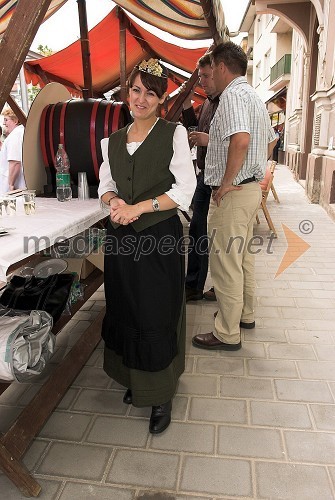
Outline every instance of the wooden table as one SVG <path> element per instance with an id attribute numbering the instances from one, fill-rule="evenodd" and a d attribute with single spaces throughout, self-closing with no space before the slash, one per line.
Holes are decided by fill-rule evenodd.
<path id="1" fill-rule="evenodd" d="M 0 437 L 0 466 L 3 471 L 21 491 L 25 496 L 38 496 L 42 488 L 21 461 L 23 456 L 43 426 L 87 361 L 100 340 L 101 325 L 104 314 L 104 309 L 82 335 L 64 359 L 54 370 L 39 391 L 18 417 L 5 434 Z M 77 234 L 103 219 L 106 215 L 100 208 L 98 200 L 91 200 L 84 202 L 73 201 L 66 203 L 60 203 L 53 199 L 41 199 L 37 203 L 37 210 L 35 216 L 26 216 L 20 212 L 15 216 L 0 219 L 0 226 L 16 228 L 10 231 L 10 235 L 2 237 L 0 251 L 0 281 L 7 278 L 3 275 L 14 267 L 32 258 L 36 251 L 40 251 L 54 244 L 60 237 L 68 238 Z M 91 275 L 85 280 L 85 301 L 92 295 L 103 282 L 103 273 L 96 268 Z M 58 333 L 72 316 L 60 318 L 53 328 L 54 333 Z M 23 245 L 23 238 L 34 236 L 33 245 Z M 83 302 L 79 301 L 72 308 L 72 315 L 82 306 Z M 0 395 L 10 384 L 0 382 Z"/>

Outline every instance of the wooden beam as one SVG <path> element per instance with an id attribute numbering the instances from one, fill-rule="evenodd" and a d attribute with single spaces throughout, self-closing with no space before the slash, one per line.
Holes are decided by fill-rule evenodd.
<path id="1" fill-rule="evenodd" d="M 86 4 L 86 0 L 77 0 L 78 6 L 79 19 L 81 42 L 82 61 L 84 82 L 83 96 L 85 99 L 93 97 L 92 73 L 91 68 L 90 54 L 89 39 L 87 19 Z"/>
<path id="2" fill-rule="evenodd" d="M 83 89 L 79 86 L 63 78 L 48 72 L 45 72 L 45 74 L 50 81 L 52 81 L 60 83 L 67 87 L 71 88 L 77 92 L 79 92 L 83 93 Z"/>
<path id="3" fill-rule="evenodd" d="M 121 101 L 127 103 L 127 93 L 126 82 L 127 78 L 126 67 L 126 56 L 127 58 L 126 49 L 126 25 L 125 18 L 123 10 L 119 7 L 117 7 L 117 14 L 119 21 L 119 49 L 120 71 L 120 87 L 121 87 L 120 91 Z"/>
<path id="4" fill-rule="evenodd" d="M 29 69 L 30 72 L 34 73 L 39 76 L 45 85 L 51 82 L 57 82 L 62 84 L 63 85 L 72 89 L 77 93 L 79 92 L 82 93 L 83 89 L 72 82 L 71 82 L 51 73 L 43 71 L 40 67 L 39 65 L 31 65 L 30 67 L 29 63 L 25 63 L 25 64 Z"/>
<path id="5" fill-rule="evenodd" d="M 192 90 L 193 86 L 194 86 L 198 79 L 198 68 L 196 68 L 187 82 L 185 86 L 185 90 L 179 94 L 176 100 L 170 109 L 165 118 L 170 121 L 174 122 L 178 120 L 182 111 L 183 102 Z"/>
<path id="6" fill-rule="evenodd" d="M 46 75 L 46 73 L 42 69 L 40 65 L 34 65 L 34 70 L 35 70 L 37 75 L 38 75 L 45 85 L 47 85 L 49 82 L 50 84 L 50 80 Z M 26 66 L 26 63 L 25 64 Z"/>
<path id="7" fill-rule="evenodd" d="M 31 475 L 23 463 L 22 463 L 17 459 L 9 452 L 5 446 L 0 443 L 0 467 L 11 481 L 19 488 L 21 492 L 24 496 L 28 497 L 32 496 L 37 497 L 41 491 L 41 487 Z"/>
<path id="8" fill-rule="evenodd" d="M 27 121 L 27 117 L 25 113 L 23 111 L 18 105 L 14 99 L 13 99 L 10 94 L 7 98 L 7 102 L 12 110 L 14 112 L 18 119 L 21 124 L 25 126 Z"/>
<path id="9" fill-rule="evenodd" d="M 168 71 L 167 69 L 169 79 L 177 85 L 180 86 L 187 80 L 187 77 L 183 77 L 183 76 L 171 71 L 169 68 Z"/>
<path id="10" fill-rule="evenodd" d="M 21 0 L 16 4 L 16 8 L 11 18 L 1 41 L 0 60 L 0 108 L 1 110 L 8 97 L 18 74 L 40 25 L 44 17 L 52 0 Z"/>
<path id="11" fill-rule="evenodd" d="M 219 34 L 217 30 L 216 24 L 216 20 L 213 14 L 213 9 L 212 0 L 200 0 L 201 5 L 204 13 L 204 16 L 210 29 L 213 39 L 216 45 L 223 42 L 223 40 Z"/>
<path id="12" fill-rule="evenodd" d="M 125 19 L 126 23 L 126 27 L 135 39 L 139 45 L 140 45 L 144 52 L 148 53 L 152 58 L 158 58 L 157 54 L 151 46 L 143 39 L 141 35 L 135 27 L 127 17 Z"/>

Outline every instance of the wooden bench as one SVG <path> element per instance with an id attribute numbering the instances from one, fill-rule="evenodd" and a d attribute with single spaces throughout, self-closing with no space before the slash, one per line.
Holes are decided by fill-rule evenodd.
<path id="1" fill-rule="evenodd" d="M 23 456 L 53 411 L 57 406 L 74 380 L 78 375 L 101 339 L 101 324 L 106 310 L 102 310 L 92 324 L 86 329 L 67 355 L 53 371 L 48 379 L 6 432 L 0 436 L 0 467 L 7 476 L 25 496 L 38 496 L 41 490 L 41 486 L 31 475 L 21 460 Z M 72 316 L 62 316 L 53 327 L 53 333 L 57 334 L 83 305 L 103 283 L 103 272 L 96 268 L 82 283 L 85 284 L 84 301 L 79 301 L 71 307 Z M 9 387 L 10 383 L 0 383 L 0 395 Z"/>

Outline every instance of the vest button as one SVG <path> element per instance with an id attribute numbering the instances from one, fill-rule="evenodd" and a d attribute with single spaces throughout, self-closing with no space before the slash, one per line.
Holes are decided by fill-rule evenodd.
<path id="1" fill-rule="evenodd" d="M 131 181 L 131 177 L 129 175 L 127 178 L 128 181 Z"/>
<path id="2" fill-rule="evenodd" d="M 132 163 L 133 160 L 131 159 L 129 159 L 129 163 Z"/>

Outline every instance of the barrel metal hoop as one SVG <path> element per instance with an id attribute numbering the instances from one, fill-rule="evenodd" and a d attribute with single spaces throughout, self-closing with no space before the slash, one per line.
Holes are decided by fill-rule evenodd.
<path id="1" fill-rule="evenodd" d="M 60 124 L 59 143 L 62 144 L 65 148 L 65 116 L 66 108 L 69 102 L 70 101 L 67 101 L 62 104 L 60 115 Z"/>
<path id="2" fill-rule="evenodd" d="M 113 111 L 112 128 L 112 132 L 114 132 L 118 130 L 118 125 L 120 113 L 122 105 L 121 103 L 116 103 L 115 105 L 114 103 Z"/>
<path id="3" fill-rule="evenodd" d="M 53 104 L 52 106 L 51 104 L 51 109 L 49 121 L 49 140 L 50 152 L 52 160 L 54 167 L 56 167 L 55 162 L 55 152 L 53 144 L 53 117 L 56 105 L 57 104 Z"/>
<path id="4" fill-rule="evenodd" d="M 99 166 L 97 157 L 96 142 L 96 119 L 98 107 L 101 101 L 101 99 L 96 101 L 95 101 L 92 108 L 90 126 L 90 144 L 93 163 L 94 170 L 96 177 L 96 179 L 99 179 Z"/>
<path id="5" fill-rule="evenodd" d="M 40 140 L 42 155 L 44 163 L 45 166 L 49 166 L 49 165 L 46 148 L 46 137 L 45 130 L 46 122 L 46 118 L 48 107 L 45 107 L 42 112 L 41 118 L 40 131 Z"/>
<path id="6" fill-rule="evenodd" d="M 105 138 L 109 137 L 110 133 L 109 132 L 109 122 L 110 114 L 112 107 L 112 103 L 108 103 L 106 107 L 105 113 L 104 128 L 104 138 Z"/>

